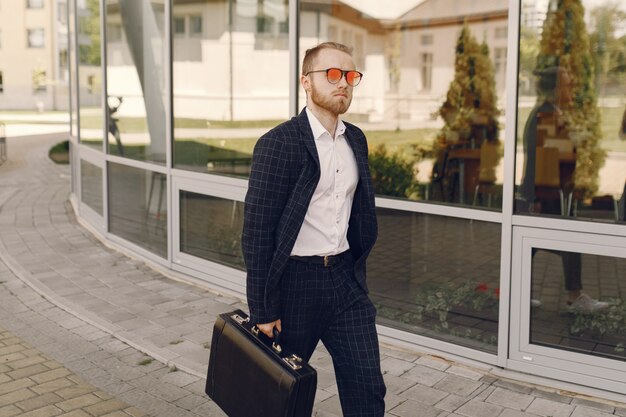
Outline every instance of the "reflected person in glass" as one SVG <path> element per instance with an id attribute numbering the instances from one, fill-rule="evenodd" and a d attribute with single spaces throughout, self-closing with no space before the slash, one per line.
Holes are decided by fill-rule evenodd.
<path id="1" fill-rule="evenodd" d="M 338 118 L 350 107 L 354 87 L 361 81 L 362 74 L 356 71 L 350 48 L 337 43 L 326 42 L 306 51 L 302 66 L 301 84 L 307 95 L 307 106 L 299 115 L 271 130 L 260 138 L 254 150 L 248 190 L 245 201 L 242 247 L 247 271 L 247 295 L 252 321 L 269 338 L 276 331 L 280 332 L 280 342 L 308 361 L 320 339 L 333 359 L 343 415 L 347 417 L 382 417 L 384 413 L 385 384 L 381 373 L 379 347 L 375 323 L 376 311 L 367 294 L 364 265 L 378 235 L 373 186 L 368 165 L 367 141 L 361 129 Z"/>
<path id="2" fill-rule="evenodd" d="M 568 216 L 569 207 L 563 194 L 573 193 L 573 180 L 575 164 L 574 149 L 562 119 L 563 104 L 571 100 L 570 81 L 567 71 L 562 66 L 550 66 L 534 71 L 537 78 L 536 88 L 541 101 L 531 111 L 524 129 L 524 174 L 516 201 L 516 212 Z M 592 312 L 608 308 L 608 303 L 596 300 L 582 292 L 582 258 L 580 253 L 565 251 L 548 251 L 561 256 L 565 281 L 565 288 L 568 294 L 565 307 L 569 310 Z M 538 308 L 541 304 L 540 300 L 532 299 L 531 306 Z M 532 257 L 536 255 L 539 249 L 533 248 Z"/>

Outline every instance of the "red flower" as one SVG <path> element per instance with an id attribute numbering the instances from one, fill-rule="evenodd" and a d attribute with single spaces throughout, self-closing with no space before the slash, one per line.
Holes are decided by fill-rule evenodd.
<path id="1" fill-rule="evenodd" d="M 500 289 L 499 287 L 494 289 L 494 293 L 497 299 L 498 297 L 499 299 L 500 293 Z"/>
<path id="2" fill-rule="evenodd" d="M 475 291 L 484 292 L 485 292 L 489 289 L 488 288 L 487 284 L 483 283 L 479 283 L 477 287 L 476 286 Z"/>

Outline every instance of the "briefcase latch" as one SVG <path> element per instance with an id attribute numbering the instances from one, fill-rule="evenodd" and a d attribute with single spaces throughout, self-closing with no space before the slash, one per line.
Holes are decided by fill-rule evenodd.
<path id="1" fill-rule="evenodd" d="M 288 364 L 293 370 L 298 370 L 302 368 L 303 367 L 299 364 L 303 361 L 302 360 L 301 358 L 294 354 L 290 355 L 292 356 L 285 357 L 281 359 Z"/>
<path id="2" fill-rule="evenodd" d="M 245 319 L 238 314 L 234 314 L 230 317 L 234 320 L 239 324 L 242 325 L 249 322 L 249 318 L 245 318 Z"/>

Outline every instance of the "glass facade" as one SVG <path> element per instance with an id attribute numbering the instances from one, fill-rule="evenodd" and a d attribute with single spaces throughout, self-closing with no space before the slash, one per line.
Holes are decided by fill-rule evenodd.
<path id="1" fill-rule="evenodd" d="M 378 308 L 379 320 L 382 324 L 496 354 L 498 335 L 500 244 L 501 228 L 499 224 L 387 209 L 378 209 L 379 236 L 368 265 L 368 285 L 372 299 Z"/>
<path id="2" fill-rule="evenodd" d="M 173 5 L 173 101 L 174 135 L 173 159 L 175 168 L 200 172 L 245 177 L 249 174 L 253 147 L 259 136 L 272 127 L 289 117 L 289 54 L 287 32 L 288 2 L 283 0 L 235 2 L 226 0 L 189 2 L 182 0 L 174 0 Z"/>
<path id="3" fill-rule="evenodd" d="M 103 214 L 103 196 L 102 177 L 103 173 L 101 168 L 84 160 L 80 160 L 81 186 L 81 201 L 102 216 Z"/>
<path id="4" fill-rule="evenodd" d="M 180 191 L 180 251 L 204 259 L 239 269 L 245 270 L 241 249 L 241 233 L 243 225 L 243 203 L 191 192 Z"/>
<path id="5" fill-rule="evenodd" d="M 444 1 L 382 2 L 279 0 L 73 0 L 68 2 L 72 132 L 81 142 L 72 148 L 80 162 L 78 201 L 102 216 L 106 236 L 177 272 L 188 273 L 218 288 L 244 292 L 246 274 L 239 243 L 243 225 L 243 205 L 254 144 L 263 133 L 304 109 L 307 97 L 298 83 L 304 51 L 326 40 L 351 45 L 356 69 L 365 74 L 343 119 L 360 127 L 368 137 L 370 166 L 375 188 L 380 237 L 367 263 L 369 293 L 377 308 L 381 334 L 494 365 L 614 392 L 589 370 L 599 364 L 625 374 L 623 292 L 626 256 L 626 188 L 626 40 L 623 28 L 626 5 L 605 0 L 520 0 L 519 9 L 511 9 L 509 0 L 485 2 Z M 597 241 L 607 240 L 611 254 L 598 253 Z M 584 371 L 573 370 L 571 363 L 585 363 Z M 536 241 L 528 250 L 527 230 Z"/>
<path id="6" fill-rule="evenodd" d="M 142 0 L 134 1 L 112 0 L 106 1 L 107 53 L 107 84 L 106 101 L 108 116 L 109 153 L 138 160 L 153 162 L 163 165 L 166 161 L 165 66 L 165 13 L 163 1 Z"/>
<path id="7" fill-rule="evenodd" d="M 167 204 L 166 199 L 167 191 L 167 179 L 165 175 L 157 172 L 144 170 L 120 164 L 109 162 L 107 169 L 108 176 L 109 226 L 110 232 L 142 247 L 162 257 L 167 257 Z"/>
<path id="8" fill-rule="evenodd" d="M 591 355 L 626 361 L 626 306 L 621 303 L 626 297 L 625 289 L 626 279 L 626 258 L 583 254 L 576 252 L 534 249 L 532 253 L 532 273 L 531 277 L 532 299 L 532 312 L 530 318 L 530 343 Z"/>
<path id="9" fill-rule="evenodd" d="M 98 0 L 88 0 L 84 2 L 79 2 L 77 11 L 78 21 L 78 48 L 77 52 L 78 70 L 78 84 L 80 100 L 80 137 L 81 143 L 101 151 L 103 150 L 103 132 L 105 120 L 105 115 L 103 111 L 103 91 L 101 41 L 102 34 L 100 21 L 101 21 L 100 5 Z"/>

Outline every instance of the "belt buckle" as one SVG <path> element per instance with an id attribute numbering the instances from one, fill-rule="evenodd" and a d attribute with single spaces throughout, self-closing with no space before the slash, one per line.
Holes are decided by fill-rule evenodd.
<path id="1" fill-rule="evenodd" d="M 329 262 L 330 258 L 328 255 L 325 255 L 323 258 L 324 263 L 324 267 L 328 267 L 329 266 Z"/>

